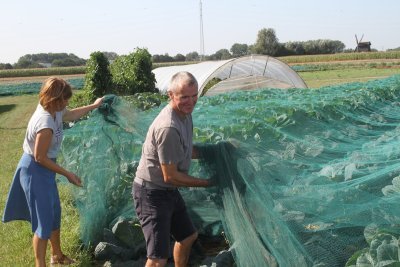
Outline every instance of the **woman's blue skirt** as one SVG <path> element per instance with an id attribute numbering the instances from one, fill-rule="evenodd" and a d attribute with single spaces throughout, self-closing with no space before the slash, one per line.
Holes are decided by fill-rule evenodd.
<path id="1" fill-rule="evenodd" d="M 41 239 L 49 239 L 52 231 L 59 229 L 61 222 L 61 209 L 57 185 L 55 179 L 55 173 L 44 167 L 35 161 L 32 155 L 24 153 L 21 158 L 15 173 L 10 189 L 4 212 L 2 221 L 7 222 L 15 220 L 25 220 L 31 222 L 33 232 Z"/>

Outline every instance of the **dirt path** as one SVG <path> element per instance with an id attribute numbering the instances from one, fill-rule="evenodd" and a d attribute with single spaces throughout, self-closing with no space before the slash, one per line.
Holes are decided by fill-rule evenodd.
<path id="1" fill-rule="evenodd" d="M 85 74 L 76 74 L 72 75 L 56 75 L 42 76 L 22 77 L 1 78 L 0 79 L 0 84 L 15 84 L 33 82 L 42 82 L 47 78 L 51 76 L 56 76 L 65 79 L 84 78 Z"/>

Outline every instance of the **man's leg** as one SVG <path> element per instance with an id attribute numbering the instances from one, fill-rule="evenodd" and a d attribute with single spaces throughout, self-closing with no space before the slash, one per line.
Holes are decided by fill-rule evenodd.
<path id="1" fill-rule="evenodd" d="M 174 254 L 174 258 L 175 266 L 178 267 L 183 267 L 187 266 L 190 254 L 191 248 L 193 244 L 196 240 L 198 236 L 198 235 L 197 231 L 185 239 L 179 242 L 175 242 L 173 254 Z"/>
<path id="2" fill-rule="evenodd" d="M 136 213 L 139 219 L 146 242 L 147 257 L 146 267 L 161 267 L 165 266 L 170 255 L 170 239 L 171 217 L 172 215 L 174 198 L 172 198 L 166 190 L 158 190 L 148 189 L 141 185 L 134 183 L 134 193 L 133 195 Z"/>
<path id="3" fill-rule="evenodd" d="M 152 259 L 148 258 L 146 263 L 145 267 L 164 267 L 166 265 L 167 261 L 167 259 Z"/>

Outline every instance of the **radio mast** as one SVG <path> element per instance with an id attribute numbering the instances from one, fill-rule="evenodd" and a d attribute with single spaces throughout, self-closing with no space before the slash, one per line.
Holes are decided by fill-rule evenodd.
<path id="1" fill-rule="evenodd" d="M 200 61 L 204 60 L 204 40 L 203 27 L 202 10 L 202 1 L 200 0 L 200 6 L 199 4 L 200 10 Z"/>

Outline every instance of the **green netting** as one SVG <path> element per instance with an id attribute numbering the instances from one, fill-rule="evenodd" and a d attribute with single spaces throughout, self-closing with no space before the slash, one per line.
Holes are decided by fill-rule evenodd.
<path id="1" fill-rule="evenodd" d="M 400 76 L 394 76 L 383 80 L 334 86 L 317 89 L 269 89 L 240 92 L 200 98 L 194 112 L 194 141 L 201 146 L 205 160 L 192 162 L 191 174 L 203 177 L 214 176 L 217 186 L 205 189 L 181 189 L 183 195 L 201 235 L 215 236 L 224 231 L 238 266 L 345 266 L 385 266 L 399 263 L 400 209 Z M 131 194 L 131 184 L 140 155 L 142 143 L 148 127 L 165 103 L 158 107 L 143 112 L 119 97 L 109 97 L 101 109 L 93 113 L 89 119 L 77 123 L 66 131 L 62 149 L 63 164 L 83 177 L 84 187 L 75 191 L 75 198 L 80 214 L 81 237 L 86 244 L 100 242 L 104 226 L 108 227 L 119 218 L 135 218 Z"/>

